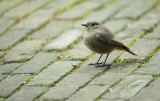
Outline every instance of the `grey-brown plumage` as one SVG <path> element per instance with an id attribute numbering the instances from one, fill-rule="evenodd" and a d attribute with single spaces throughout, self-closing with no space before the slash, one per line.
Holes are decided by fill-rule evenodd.
<path id="1" fill-rule="evenodd" d="M 117 39 L 115 37 L 112 33 L 112 32 L 108 30 L 105 26 L 95 21 L 91 21 L 86 24 L 82 24 L 83 27 L 84 25 L 87 29 L 87 30 L 84 34 L 83 36 L 85 45 L 91 50 L 94 52 L 101 54 L 102 54 L 98 60 L 95 64 L 99 64 L 99 61 L 103 54 L 107 54 L 107 56 L 102 66 L 104 66 L 107 58 L 110 53 L 114 50 L 116 49 L 119 50 L 124 50 L 132 54 L 133 55 L 134 55 L 138 56 L 134 53 L 121 42 Z"/>

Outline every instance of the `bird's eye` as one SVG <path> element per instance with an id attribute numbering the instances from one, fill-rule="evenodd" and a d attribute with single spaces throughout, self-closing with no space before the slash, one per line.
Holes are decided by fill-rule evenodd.
<path id="1" fill-rule="evenodd" d="M 91 25 L 91 26 L 95 26 L 97 24 L 94 23 L 92 24 Z"/>

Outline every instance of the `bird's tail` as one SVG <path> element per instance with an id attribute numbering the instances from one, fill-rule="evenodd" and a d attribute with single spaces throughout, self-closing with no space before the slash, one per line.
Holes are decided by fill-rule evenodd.
<path id="1" fill-rule="evenodd" d="M 126 51 L 133 55 L 138 56 L 138 55 L 133 52 L 127 47 L 125 45 L 124 50 Z"/>

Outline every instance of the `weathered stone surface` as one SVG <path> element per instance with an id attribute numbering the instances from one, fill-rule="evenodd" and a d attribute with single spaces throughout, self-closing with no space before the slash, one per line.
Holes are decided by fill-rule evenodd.
<path id="1" fill-rule="evenodd" d="M 60 79 L 60 77 L 64 75 L 68 72 L 72 70 L 74 67 L 71 65 L 78 65 L 76 64 L 80 63 L 80 61 L 62 61 L 54 63 L 41 72 L 33 79 L 29 82 L 29 85 L 49 85 L 53 83 L 59 79 Z"/>
<path id="2" fill-rule="evenodd" d="M 91 58 L 88 60 L 90 61 L 88 61 L 79 68 L 76 72 L 79 73 L 94 74 L 96 74 L 103 71 L 103 70 L 107 68 L 107 66 L 103 68 L 98 68 L 93 65 L 87 65 L 91 63 L 96 63 L 98 59 L 100 56 L 101 55 L 97 54 L 95 55 Z M 106 64 L 111 64 L 109 63 L 113 62 L 114 59 L 119 55 L 120 55 L 120 51 L 113 51 L 109 56 L 107 62 L 106 60 Z M 101 59 L 100 62 L 104 62 L 106 55 L 105 55 L 104 56 L 103 55 Z"/>
<path id="3" fill-rule="evenodd" d="M 7 76 L 22 64 L 18 63 L 10 63 L 12 64 L 8 64 L 2 65 L 0 67 L 0 80 Z"/>
<path id="4" fill-rule="evenodd" d="M 6 13 L 4 12 L 11 8 L 15 6 L 16 5 L 20 4 L 20 3 L 24 1 L 22 0 L 2 0 L 4 1 L 1 0 L 0 7 L 0 15 L 3 15 L 1 14 Z"/>
<path id="5" fill-rule="evenodd" d="M 101 97 L 108 99 L 118 99 L 116 98 L 123 99 L 128 99 L 132 97 L 144 87 L 152 80 L 152 76 L 146 75 L 133 75 L 129 76 L 122 81 L 117 85 L 115 89 L 112 89 L 110 90 L 111 92 Z"/>
<path id="6" fill-rule="evenodd" d="M 59 55 L 58 53 L 47 53 L 41 52 L 39 53 L 31 59 L 31 60 L 24 64 L 19 68 L 15 71 L 13 72 L 16 73 L 36 73 L 41 72 L 39 71 L 53 61 L 55 61 Z"/>
<path id="7" fill-rule="evenodd" d="M 126 101 L 122 99 L 112 99 L 114 100 L 110 99 L 103 99 L 105 98 L 98 100 L 99 101 Z"/>
<path id="8" fill-rule="evenodd" d="M 0 82 L 0 92 L 1 90 L 0 95 L 2 97 L 7 97 L 10 93 L 11 95 L 12 91 L 19 87 L 26 79 L 30 77 L 30 75 L 26 74 L 19 74 L 21 75 L 16 75 L 7 77 L 7 78 Z"/>
<path id="9" fill-rule="evenodd" d="M 151 0 L 153 1 L 149 0 L 136 0 L 133 2 L 127 7 L 114 16 L 116 18 L 132 18 L 136 19 L 137 18 L 141 15 L 147 11 L 152 7 L 156 0 Z M 143 8 L 142 5 L 145 5 Z"/>
<path id="10" fill-rule="evenodd" d="M 41 9 L 36 12 L 32 14 L 24 20 L 19 23 L 15 26 L 14 25 L 13 29 L 30 29 L 34 30 L 38 28 L 38 27 L 46 22 L 52 15 L 52 10 L 50 9 Z"/>
<path id="11" fill-rule="evenodd" d="M 5 53 L 2 51 L 0 51 L 0 57 Z"/>
<path id="12" fill-rule="evenodd" d="M 109 86 L 115 83 L 121 78 L 125 77 L 127 75 L 124 73 L 108 73 L 108 72 L 104 74 L 99 77 L 96 78 L 89 84 L 94 85 L 108 85 Z"/>
<path id="13" fill-rule="evenodd" d="M 46 50 L 61 49 L 66 48 L 80 37 L 82 36 L 82 31 L 77 29 L 71 29 L 69 30 L 68 30 L 63 33 L 57 38 L 50 43 L 45 47 Z"/>
<path id="14" fill-rule="evenodd" d="M 122 30 L 130 21 L 131 20 L 125 19 L 118 19 L 114 20 L 111 20 L 107 21 L 104 25 L 110 30 L 114 33 L 118 33 L 117 32 Z"/>
<path id="15" fill-rule="evenodd" d="M 155 74 L 159 74 L 160 72 L 159 65 L 160 67 L 160 51 L 159 51 L 155 54 L 154 55 L 150 60 L 149 62 L 144 65 L 144 67 L 142 67 L 137 71 L 135 72 L 140 73 L 144 73 Z"/>
<path id="16" fill-rule="evenodd" d="M 0 47 L 1 51 L 3 49 L 6 49 L 14 44 L 18 41 L 23 38 L 28 34 L 26 33 L 30 33 L 29 32 L 28 30 L 11 30 L 7 32 L 2 36 L 0 38 L 0 45 L 1 43 Z"/>
<path id="17" fill-rule="evenodd" d="M 80 18 L 83 14 L 89 10 L 98 8 L 100 6 L 100 2 L 96 1 L 97 0 L 93 0 L 91 1 L 87 1 L 83 2 L 80 4 L 67 11 L 63 13 L 56 17 L 59 19 L 71 19 Z M 93 6 L 90 6 L 91 5 Z"/>
<path id="18" fill-rule="evenodd" d="M 56 100 L 66 98 L 70 96 L 76 89 L 79 89 L 76 87 L 65 87 L 61 86 L 63 87 L 60 86 L 58 87 L 52 88 L 39 99 L 46 100 L 44 99 L 51 100 Z"/>
<path id="19" fill-rule="evenodd" d="M 6 17 L 10 17 L 15 18 L 19 17 L 20 18 L 24 16 L 34 10 L 39 7 L 45 3 L 49 1 L 50 0 L 44 0 L 46 1 L 42 0 L 33 0 L 25 2 L 24 3 L 20 5 L 6 13 L 5 14 Z"/>
<path id="20" fill-rule="evenodd" d="M 31 36 L 31 38 L 36 39 L 42 39 L 46 40 L 47 39 L 51 39 L 58 35 L 65 30 L 71 27 L 72 26 L 72 22 L 70 21 L 61 20 L 58 20 L 50 22 L 47 26 L 46 26 L 42 29 L 38 31 Z"/>
<path id="21" fill-rule="evenodd" d="M 66 101 L 92 101 L 105 91 L 108 87 L 109 86 L 88 86 L 82 89 L 70 98 Z"/>
<path id="22" fill-rule="evenodd" d="M 104 8 L 93 12 L 88 15 L 88 16 L 81 20 L 76 23 L 74 27 L 79 28 L 81 28 L 81 24 L 83 24 L 89 21 L 95 21 L 102 22 L 106 20 L 107 19 L 108 19 L 115 13 L 125 6 L 131 1 L 129 0 L 124 0 L 124 2 L 122 2 L 118 0 L 119 1 L 117 1 L 112 4 L 111 4 Z M 105 13 L 106 12 L 108 13 Z"/>
<path id="23" fill-rule="evenodd" d="M 39 40 L 28 40 L 26 41 L 25 41 L 19 44 L 12 49 L 4 58 L 6 61 L 16 61 L 21 60 L 30 59 L 37 50 L 41 48 L 41 47 L 44 42 L 45 41 Z"/>
<path id="24" fill-rule="evenodd" d="M 5 31 L 12 25 L 13 25 L 14 22 L 15 24 L 15 20 L 14 19 L 6 18 L 1 18 L 0 21 L 0 35 Z"/>
<path id="25" fill-rule="evenodd" d="M 130 100 L 133 101 L 159 101 L 160 99 L 159 93 L 160 87 L 160 79 L 159 78 L 153 82 L 150 86 L 145 88 L 139 93 L 137 94 L 139 95 L 137 95 Z"/>
<path id="26" fill-rule="evenodd" d="M 139 56 L 135 56 L 131 54 L 127 53 L 125 53 L 121 56 L 119 57 L 122 59 L 145 59 L 148 55 L 149 57 L 149 54 L 153 52 L 155 48 L 159 46 L 159 41 L 157 40 L 141 39 L 140 39 L 138 40 L 137 40 L 135 44 L 130 48 L 133 52 L 137 54 Z"/>
<path id="27" fill-rule="evenodd" d="M 72 95 L 79 87 L 83 85 L 90 80 L 92 76 L 87 74 L 79 73 L 73 73 L 69 75 L 60 82 L 54 87 L 50 89 L 47 93 L 42 96 L 42 99 L 58 99 L 60 100 L 68 97 Z"/>
<path id="28" fill-rule="evenodd" d="M 7 99 L 5 100 L 8 101 L 34 101 L 32 100 L 41 94 L 48 89 L 46 88 L 48 87 L 34 87 L 30 86 L 32 87 L 26 86 L 24 87 L 17 92 Z"/>
<path id="29" fill-rule="evenodd" d="M 74 59 L 72 58 L 77 59 L 84 59 L 92 53 L 84 44 L 83 40 L 81 41 L 72 49 L 67 52 L 67 58 L 71 58 Z"/>
<path id="30" fill-rule="evenodd" d="M 160 23 L 154 30 L 154 31 L 150 33 L 146 33 L 148 34 L 143 37 L 145 38 L 160 38 L 160 34 L 159 36 L 160 30 Z"/>

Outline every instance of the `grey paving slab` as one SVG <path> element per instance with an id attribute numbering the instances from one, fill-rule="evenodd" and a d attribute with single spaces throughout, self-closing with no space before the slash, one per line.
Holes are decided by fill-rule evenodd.
<path id="1" fill-rule="evenodd" d="M 52 21 L 46 26 L 40 30 L 39 30 L 31 36 L 31 38 L 36 39 L 42 39 L 46 40 L 47 39 L 51 39 L 62 33 L 63 31 L 71 27 L 72 25 L 72 21 L 60 20 L 54 20 Z"/>
<path id="2" fill-rule="evenodd" d="M 154 27 L 154 31 L 150 33 L 148 33 L 143 37 L 146 38 L 160 38 L 160 34 L 159 36 L 160 30 L 160 23 L 155 29 Z"/>
<path id="3" fill-rule="evenodd" d="M 4 17 L 0 18 L 0 35 L 5 31 L 12 25 L 15 23 L 15 19 L 7 18 L 2 18 Z"/>
<path id="4" fill-rule="evenodd" d="M 57 58 L 60 54 L 58 53 L 47 53 L 41 52 L 37 54 L 32 58 L 32 59 L 24 64 L 15 71 L 13 72 L 16 73 L 37 73 L 41 71 L 41 69 L 48 65 L 50 63 L 56 60 Z"/>
<path id="5" fill-rule="evenodd" d="M 156 74 L 160 74 L 159 66 L 160 64 L 160 51 L 159 51 L 155 54 L 154 55 L 149 61 L 149 62 L 144 65 L 144 67 L 141 67 L 138 71 L 137 69 L 136 73 L 143 73 Z"/>
<path id="6" fill-rule="evenodd" d="M 160 99 L 159 93 L 160 87 L 159 83 L 160 85 L 160 79 L 159 78 L 152 83 L 151 84 L 151 85 L 145 88 L 141 91 L 134 97 L 130 100 L 132 101 L 159 101 Z"/>
<path id="7" fill-rule="evenodd" d="M 25 41 L 21 43 L 14 47 L 13 48 L 8 54 L 4 56 L 5 61 L 17 61 L 21 60 L 30 59 L 36 51 L 40 49 L 44 42 L 45 41 L 39 40 L 29 40 Z"/>
<path id="8" fill-rule="evenodd" d="M 118 99 L 116 98 L 124 99 L 128 99 L 134 96 L 135 95 L 143 88 L 152 80 L 152 76 L 146 75 L 133 75 L 129 76 L 123 80 L 117 85 L 115 89 L 112 89 L 110 90 L 111 92 L 103 96 L 102 97 L 102 98 L 111 99 Z"/>
<path id="9" fill-rule="evenodd" d="M 47 87 L 32 87 L 26 86 L 24 87 L 18 91 L 10 97 L 5 100 L 7 101 L 32 101 L 41 94 L 47 90 Z"/>
<path id="10" fill-rule="evenodd" d="M 44 0 L 46 1 L 42 0 L 30 0 L 32 1 L 27 1 L 23 3 L 20 5 L 19 5 L 11 10 L 4 14 L 5 17 L 17 18 L 18 16 L 20 18 L 25 16 L 27 14 L 41 6 L 45 3 L 49 1 L 50 0 Z"/>
<path id="11" fill-rule="evenodd" d="M 159 46 L 159 41 L 157 40 L 141 39 L 137 40 L 135 44 L 130 48 L 133 52 L 137 54 L 139 56 L 135 56 L 128 53 L 127 52 L 120 56 L 120 57 L 122 60 L 127 59 L 134 59 L 132 60 L 137 59 L 145 59 L 148 55 L 149 57 L 149 53 L 150 55 L 154 50 L 155 49 Z M 151 48 L 148 48 L 149 47 Z"/>
<path id="12" fill-rule="evenodd" d="M 53 99 L 51 100 L 55 99 L 60 100 L 66 98 L 70 96 L 81 86 L 88 82 L 93 76 L 88 74 L 78 73 L 73 73 L 69 75 L 61 81 L 54 87 L 53 87 L 46 93 L 40 98 L 45 99 Z"/>
<path id="13" fill-rule="evenodd" d="M 13 0 L 15 1 L 11 0 L 2 0 L 4 1 L 1 0 L 0 7 L 0 15 L 4 14 L 5 12 L 6 11 L 19 4 L 24 1 L 22 0 Z"/>
<path id="14" fill-rule="evenodd" d="M 74 100 L 79 101 L 92 101 L 105 91 L 108 87 L 106 86 L 88 86 L 82 89 L 66 101 L 76 101 Z"/>
<path id="15" fill-rule="evenodd" d="M 52 64 L 44 70 L 41 72 L 34 78 L 29 82 L 29 85 L 48 85 L 52 84 L 62 77 L 63 76 L 68 72 L 70 72 L 74 67 L 71 65 L 77 65 L 81 62 L 79 61 L 60 61 Z"/>
<path id="16" fill-rule="evenodd" d="M 0 42 L 1 46 L 0 44 L 0 49 L 3 50 L 8 48 L 20 40 L 24 38 L 25 38 L 25 36 L 31 31 L 27 30 L 9 30 L 9 31 L 4 34 L 4 35 L 0 37 Z"/>
<path id="17" fill-rule="evenodd" d="M 10 94 L 24 82 L 26 81 L 24 80 L 26 80 L 31 76 L 27 74 L 19 74 L 21 75 L 16 75 L 7 77 L 7 78 L 0 82 L 0 92 L 1 90 L 0 95 L 2 97 L 6 97 Z"/>
<path id="18" fill-rule="evenodd" d="M 148 11 L 154 4 L 156 0 L 151 0 L 153 1 L 149 0 L 135 0 L 134 2 L 130 3 L 130 5 L 122 10 L 117 14 L 116 13 L 115 18 L 134 18 L 135 19 L 142 15 L 144 13 Z M 145 5 L 143 8 L 142 5 Z"/>
<path id="19" fill-rule="evenodd" d="M 97 10 L 93 12 L 92 12 L 87 16 L 83 19 L 78 21 L 78 23 L 77 21 L 74 27 L 79 28 L 81 28 L 81 24 L 85 23 L 89 21 L 95 21 L 102 22 L 108 19 L 118 11 L 125 6 L 129 4 L 130 0 L 126 0 L 123 2 L 122 2 L 119 0 L 118 1 L 111 4 L 99 10 Z M 108 13 L 103 13 L 106 12 Z"/>
<path id="20" fill-rule="evenodd" d="M 100 7 L 101 4 L 99 4 L 101 3 L 95 0 L 91 0 L 93 1 L 85 1 L 81 3 L 78 5 L 77 5 L 69 10 L 57 16 L 57 19 L 70 19 L 81 18 L 79 17 L 83 16 L 83 14 L 89 10 L 95 9 L 99 7 Z M 93 6 L 90 6 L 91 5 Z"/>
<path id="21" fill-rule="evenodd" d="M 60 49 L 66 48 L 79 38 L 82 36 L 82 31 L 77 29 L 72 29 L 68 30 L 64 32 L 54 40 L 49 43 L 45 48 L 45 50 L 49 50 Z"/>
<path id="22" fill-rule="evenodd" d="M 13 27 L 13 29 L 28 29 L 35 30 L 36 29 L 43 24 L 48 20 L 49 20 L 49 19 L 52 15 L 52 10 L 50 9 L 41 9 L 37 11 L 38 12 L 33 13 L 30 15 L 25 19 Z"/>
<path id="23" fill-rule="evenodd" d="M 129 24 L 130 20 L 126 19 L 118 19 L 114 20 L 110 20 L 106 22 L 105 23 L 104 25 L 110 30 L 114 33 L 118 33 L 117 32 L 122 30 L 123 28 Z"/>
<path id="24" fill-rule="evenodd" d="M 83 41 L 84 40 L 81 41 L 72 49 L 67 52 L 66 58 L 69 58 L 74 59 L 72 58 L 77 59 L 84 59 L 92 53 L 85 45 Z"/>

